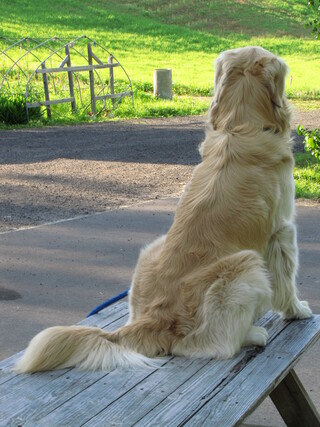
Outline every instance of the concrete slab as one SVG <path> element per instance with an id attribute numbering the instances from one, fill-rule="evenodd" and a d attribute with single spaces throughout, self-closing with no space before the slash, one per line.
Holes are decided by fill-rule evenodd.
<path id="1" fill-rule="evenodd" d="M 172 222 L 177 199 L 158 200 L 103 213 L 17 231 L 0 234 L 0 360 L 24 348 L 33 335 L 46 327 L 61 324 L 73 324 L 84 318 L 96 305 L 128 288 L 133 270 L 141 247 L 167 231 Z M 314 312 L 320 314 L 320 206 L 297 206 L 298 237 L 300 252 L 300 267 L 298 283 L 301 298 L 309 301 Z M 303 358 L 297 367 L 297 372 L 320 412 L 320 374 L 319 365 L 320 341 Z M 272 404 L 267 402 L 250 418 L 250 422 L 262 421 L 265 425 L 282 425 L 280 420 L 269 407 Z"/>

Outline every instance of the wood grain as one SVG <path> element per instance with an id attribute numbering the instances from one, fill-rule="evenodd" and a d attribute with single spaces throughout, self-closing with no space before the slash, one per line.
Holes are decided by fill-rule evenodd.
<path id="1" fill-rule="evenodd" d="M 116 369 L 110 372 L 83 372 L 73 369 L 26 375 L 18 375 L 9 371 L 19 355 L 16 355 L 0 363 L 0 426 L 49 426 L 126 426 L 213 426 L 239 426 L 245 419 L 270 393 L 284 419 L 288 421 L 297 419 L 292 410 L 293 405 L 303 423 L 306 418 L 318 422 L 318 415 L 307 394 L 292 369 L 304 352 L 313 344 L 320 334 L 320 315 L 308 320 L 287 322 L 283 320 L 277 315 L 269 312 L 259 320 L 258 324 L 267 327 L 270 337 L 266 348 L 245 348 L 233 359 L 221 361 L 206 359 L 191 359 L 169 356 L 161 359 L 161 367 L 150 369 Z M 79 324 L 113 330 L 126 323 L 128 316 L 128 306 L 126 302 L 119 302 L 84 320 Z M 314 426 L 320 424 L 287 424 L 289 425 Z M 284 394 L 286 398 L 279 403 Z"/>

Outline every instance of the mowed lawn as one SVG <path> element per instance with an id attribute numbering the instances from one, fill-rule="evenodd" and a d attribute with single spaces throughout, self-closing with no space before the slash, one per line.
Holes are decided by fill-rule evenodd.
<path id="1" fill-rule="evenodd" d="M 287 62 L 290 68 L 287 84 L 287 92 L 292 97 L 319 99 L 320 42 L 312 39 L 304 25 L 309 13 L 307 5 L 297 0 L 280 1 L 276 0 L 237 1 L 225 0 L 206 1 L 180 0 L 147 0 L 137 1 L 123 0 L 86 2 L 78 0 L 41 0 L 12 0 L 8 2 L 2 2 L 0 7 L 1 21 L 0 35 L 16 38 L 25 36 L 44 37 L 58 36 L 71 38 L 84 34 L 96 40 L 113 53 L 126 69 L 133 83 L 152 83 L 154 68 L 172 68 L 174 85 L 183 87 L 188 94 L 208 95 L 213 87 L 213 61 L 220 52 L 227 49 L 248 45 L 260 45 L 282 56 Z"/>

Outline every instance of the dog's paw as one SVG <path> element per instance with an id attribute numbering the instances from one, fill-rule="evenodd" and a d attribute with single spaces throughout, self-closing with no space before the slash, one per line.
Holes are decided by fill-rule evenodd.
<path id="1" fill-rule="evenodd" d="M 244 346 L 253 346 L 251 345 L 260 346 L 264 346 L 268 343 L 267 342 L 269 336 L 267 331 L 264 327 L 251 326 L 249 330 L 246 338 L 244 344 Z"/>
<path id="2" fill-rule="evenodd" d="M 306 319 L 311 317 L 312 316 L 312 312 L 307 301 L 301 301 L 297 300 L 288 310 L 284 312 L 284 318 L 289 320 L 290 319 Z"/>

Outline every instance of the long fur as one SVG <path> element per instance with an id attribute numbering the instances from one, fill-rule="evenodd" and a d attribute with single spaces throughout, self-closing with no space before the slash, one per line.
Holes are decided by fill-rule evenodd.
<path id="1" fill-rule="evenodd" d="M 295 279 L 298 262 L 294 212 L 293 160 L 290 137 L 290 107 L 284 95 L 284 83 L 287 67 L 283 61 L 261 47 L 248 47 L 224 52 L 217 58 L 215 76 L 215 93 L 209 113 L 206 137 L 199 150 L 203 160 L 195 169 L 178 205 L 173 224 L 167 234 L 142 250 L 134 273 L 130 295 L 130 318 L 128 324 L 114 332 L 106 332 L 99 329 L 75 326 L 49 328 L 34 338 L 16 368 L 19 372 L 30 372 L 73 366 L 84 369 L 111 369 L 117 366 L 147 365 L 153 357 L 170 354 L 230 358 L 244 345 L 265 345 L 268 337 L 265 329 L 253 326 L 255 319 L 270 306 L 287 318 L 306 318 L 312 315 L 307 303 L 298 300 Z"/>

